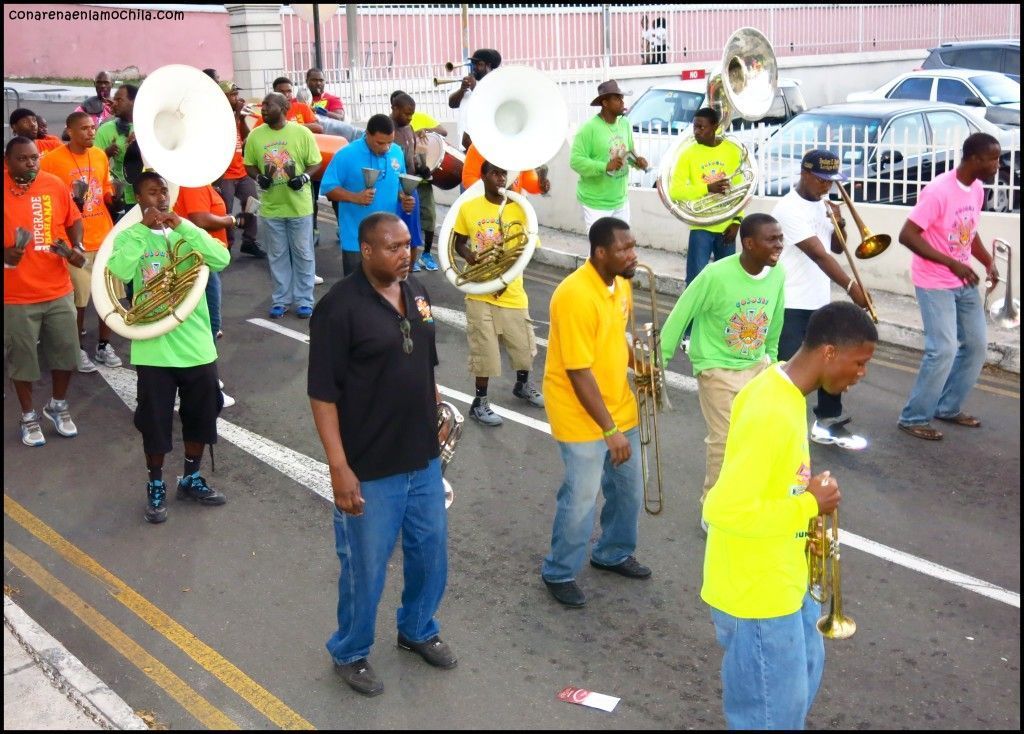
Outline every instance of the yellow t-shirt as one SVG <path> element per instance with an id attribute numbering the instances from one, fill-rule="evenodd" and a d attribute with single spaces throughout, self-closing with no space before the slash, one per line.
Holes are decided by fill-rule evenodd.
<path id="1" fill-rule="evenodd" d="M 702 514 L 708 526 L 701 597 L 709 605 L 737 618 L 764 619 L 789 615 L 800 609 L 808 587 L 808 570 L 805 555 L 808 521 L 817 514 L 817 500 L 805 491 L 811 477 L 807 435 L 805 398 L 782 370 L 778 364 L 753 379 L 737 395 L 733 404 L 724 460 L 719 479 L 706 496 Z"/>
<path id="2" fill-rule="evenodd" d="M 525 228 L 526 214 L 517 203 L 507 202 L 501 217 L 501 228 L 498 223 L 498 213 L 500 205 L 489 202 L 484 195 L 465 203 L 460 208 L 453 230 L 457 234 L 468 236 L 470 249 L 475 253 L 500 245 L 507 234 L 511 223 L 516 221 Z M 520 309 L 528 309 L 528 299 L 521 276 L 511 282 L 504 290 L 497 293 L 484 295 L 467 295 L 465 299 L 486 302 L 503 308 Z"/>
<path id="3" fill-rule="evenodd" d="M 670 198 L 676 201 L 693 201 L 708 194 L 708 184 L 721 180 L 731 175 L 734 185 L 743 181 L 742 176 L 736 175 L 742 158 L 742 149 L 729 140 L 722 140 L 718 146 L 707 146 L 697 143 L 690 145 L 679 158 L 673 171 L 669 189 Z M 695 228 L 717 233 L 724 232 L 732 222 L 732 218 L 719 223 Z M 742 212 L 736 216 L 742 217 Z"/>
<path id="4" fill-rule="evenodd" d="M 611 291 L 589 261 L 567 277 L 555 290 L 550 303 L 550 332 L 543 387 L 546 410 L 554 438 L 563 442 L 588 442 L 602 439 L 602 429 L 587 412 L 576 395 L 566 371 L 590 368 L 596 381 L 603 401 L 616 425 L 622 431 L 630 430 L 638 424 L 637 404 L 628 380 L 629 348 L 626 337 L 632 303 L 631 286 L 628 280 L 617 276 Z"/>
<path id="5" fill-rule="evenodd" d="M 413 113 L 410 121 L 410 125 L 414 131 L 418 131 L 422 129 L 430 129 L 440 126 L 439 122 L 428 114 L 417 111 Z"/>

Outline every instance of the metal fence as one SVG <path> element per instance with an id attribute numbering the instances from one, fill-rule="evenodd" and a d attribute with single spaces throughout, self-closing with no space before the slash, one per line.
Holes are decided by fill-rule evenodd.
<path id="1" fill-rule="evenodd" d="M 445 62 L 462 63 L 466 52 L 479 47 L 499 48 L 505 63 L 523 63 L 545 70 L 566 87 L 571 106 L 584 92 L 573 87 L 592 88 L 612 67 L 662 63 L 702 66 L 719 60 L 725 40 L 737 27 L 754 26 L 766 32 L 779 56 L 926 48 L 946 41 L 1020 36 L 1020 7 L 1014 4 L 996 5 L 724 5 L 720 6 L 667 4 L 627 5 L 513 4 L 405 4 L 359 5 L 353 30 L 359 47 L 350 49 L 344 8 L 322 23 L 322 49 L 328 90 L 342 97 L 355 118 L 386 109 L 388 96 L 397 88 L 410 93 L 425 110 L 434 115 L 445 114 L 450 86 L 433 87 L 432 78 L 460 76 L 444 69 Z M 264 72 L 267 89 L 273 78 L 284 73 L 300 84 L 306 70 L 314 64 L 312 26 L 283 5 L 281 14 L 285 67 Z"/>

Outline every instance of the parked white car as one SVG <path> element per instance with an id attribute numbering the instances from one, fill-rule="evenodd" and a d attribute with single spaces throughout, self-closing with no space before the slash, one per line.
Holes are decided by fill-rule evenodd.
<path id="1" fill-rule="evenodd" d="M 974 117 L 1002 126 L 1020 126 L 1020 84 L 1002 73 L 957 69 L 929 69 L 902 74 L 873 91 L 852 93 L 847 96 L 848 103 L 881 99 L 906 99 L 944 102 L 958 105 Z"/>
<path id="2" fill-rule="evenodd" d="M 694 113 L 706 105 L 707 79 L 660 83 L 647 89 L 625 112 L 633 127 L 634 145 L 638 154 L 646 158 L 650 167 L 648 171 L 630 170 L 630 185 L 646 188 L 654 187 L 662 157 L 679 136 L 691 133 Z M 752 153 L 756 144 L 765 140 L 780 126 L 808 107 L 796 79 L 780 79 L 773 103 L 767 115 L 759 121 L 750 122 L 735 118 L 731 125 L 730 136 L 746 144 Z"/>

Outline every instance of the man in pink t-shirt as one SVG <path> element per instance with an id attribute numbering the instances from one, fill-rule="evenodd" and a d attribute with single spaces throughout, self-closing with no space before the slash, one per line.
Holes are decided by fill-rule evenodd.
<path id="1" fill-rule="evenodd" d="M 971 266 L 971 257 L 976 258 L 985 266 L 989 280 L 998 283 L 998 274 L 993 258 L 985 249 L 977 230 L 984 197 L 981 180 L 990 180 L 998 173 L 1001 149 L 997 139 L 985 133 L 974 133 L 965 140 L 961 162 L 956 169 L 939 175 L 923 189 L 899 236 L 900 242 L 912 251 L 912 277 L 921 311 L 925 337 L 925 351 L 914 387 L 899 418 L 898 427 L 909 435 L 928 440 L 940 440 L 944 435 L 930 425 L 932 418 L 967 427 L 980 427 L 981 420 L 962 411 L 962 404 L 979 376 L 986 354 L 986 327 L 983 298 L 979 291 L 979 277 Z"/>

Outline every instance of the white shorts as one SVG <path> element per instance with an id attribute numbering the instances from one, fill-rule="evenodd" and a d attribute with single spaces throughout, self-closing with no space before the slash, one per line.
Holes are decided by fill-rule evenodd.
<path id="1" fill-rule="evenodd" d="M 588 232 L 594 223 L 599 219 L 603 217 L 614 217 L 622 220 L 629 224 L 630 222 L 630 208 L 628 200 L 620 207 L 613 210 L 603 210 L 590 208 L 581 204 L 584 225 Z"/>

